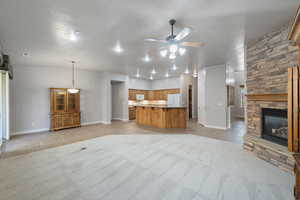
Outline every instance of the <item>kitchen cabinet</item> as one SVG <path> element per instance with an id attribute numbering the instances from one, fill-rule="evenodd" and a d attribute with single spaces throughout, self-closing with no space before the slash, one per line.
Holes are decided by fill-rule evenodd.
<path id="1" fill-rule="evenodd" d="M 180 93 L 180 89 L 173 89 L 155 90 L 143 90 L 129 89 L 128 99 L 131 100 L 136 101 L 136 95 L 139 94 L 143 94 L 144 96 L 144 100 L 163 100 L 167 101 L 168 97 L 168 94 L 176 94 Z"/>

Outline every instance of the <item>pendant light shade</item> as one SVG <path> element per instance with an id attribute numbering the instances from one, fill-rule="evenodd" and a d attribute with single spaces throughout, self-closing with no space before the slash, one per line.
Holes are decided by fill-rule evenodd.
<path id="1" fill-rule="evenodd" d="M 74 75 L 75 65 L 75 61 L 72 61 L 72 88 L 70 88 L 69 87 L 68 92 L 74 94 L 79 92 L 79 89 L 75 88 L 75 80 Z"/>

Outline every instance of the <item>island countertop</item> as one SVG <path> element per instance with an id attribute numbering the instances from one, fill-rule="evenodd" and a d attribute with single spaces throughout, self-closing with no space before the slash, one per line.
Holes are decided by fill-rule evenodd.
<path id="1" fill-rule="evenodd" d="M 151 126 L 159 128 L 186 128 L 187 123 L 186 121 L 187 117 L 186 110 L 186 106 L 178 105 L 136 105 L 136 123 L 140 125 L 144 125 Z"/>

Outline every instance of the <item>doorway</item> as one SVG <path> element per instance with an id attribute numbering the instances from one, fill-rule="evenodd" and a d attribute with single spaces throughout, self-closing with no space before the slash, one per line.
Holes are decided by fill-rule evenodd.
<path id="1" fill-rule="evenodd" d="M 0 146 L 4 140 L 8 140 L 9 138 L 9 92 L 9 81 L 8 72 L 4 71 L 0 71 L 0 114 Z"/>
<path id="2" fill-rule="evenodd" d="M 111 81 L 111 120 L 123 120 L 124 118 L 123 108 L 124 96 L 125 84 L 124 82 L 116 81 Z"/>
<path id="3" fill-rule="evenodd" d="M 189 85 L 188 94 L 188 103 L 189 115 L 189 119 L 192 119 L 193 117 L 193 99 L 192 101 L 193 97 L 192 90 L 192 85 Z"/>

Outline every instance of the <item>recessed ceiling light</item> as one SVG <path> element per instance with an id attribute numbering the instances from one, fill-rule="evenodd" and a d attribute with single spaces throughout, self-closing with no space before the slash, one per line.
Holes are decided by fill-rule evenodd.
<path id="1" fill-rule="evenodd" d="M 226 78 L 226 84 L 229 85 L 236 83 L 234 82 L 236 81 L 232 78 L 228 78 L 227 80 Z"/>
<path id="2" fill-rule="evenodd" d="M 177 70 L 177 66 L 174 64 L 173 64 L 172 68 L 175 72 Z"/>
<path id="3" fill-rule="evenodd" d="M 161 49 L 160 54 L 162 57 L 166 57 L 167 53 L 167 50 L 162 50 Z"/>
<path id="4" fill-rule="evenodd" d="M 138 67 L 137 72 L 135 76 L 138 78 L 140 77 L 139 69 Z"/>
<path id="5" fill-rule="evenodd" d="M 186 53 L 186 49 L 184 48 L 179 48 L 179 54 L 182 56 Z"/>
<path id="6" fill-rule="evenodd" d="M 184 73 L 186 74 L 189 74 L 189 71 L 187 67 Z"/>
<path id="7" fill-rule="evenodd" d="M 150 62 L 151 59 L 150 58 L 148 54 L 146 54 L 144 58 L 145 63 L 146 62 Z"/>
<path id="8" fill-rule="evenodd" d="M 175 53 L 171 53 L 169 57 L 169 59 L 175 59 L 176 58 L 176 54 Z"/>
<path id="9" fill-rule="evenodd" d="M 153 67 L 153 71 L 152 69 L 151 74 L 156 74 L 156 71 Z"/>
<path id="10" fill-rule="evenodd" d="M 77 39 L 77 35 L 80 33 L 78 32 L 72 32 L 70 35 L 70 40 L 75 42 L 76 40 L 77 42 L 78 37 Z"/>
<path id="11" fill-rule="evenodd" d="M 112 49 L 117 53 L 122 53 L 124 51 L 122 47 L 121 46 L 119 41 L 117 41 L 117 43 L 115 47 Z"/>
<path id="12" fill-rule="evenodd" d="M 176 53 L 176 52 L 178 48 L 179 47 L 175 44 L 171 44 L 173 45 L 170 45 L 169 49 L 171 53 Z"/>

